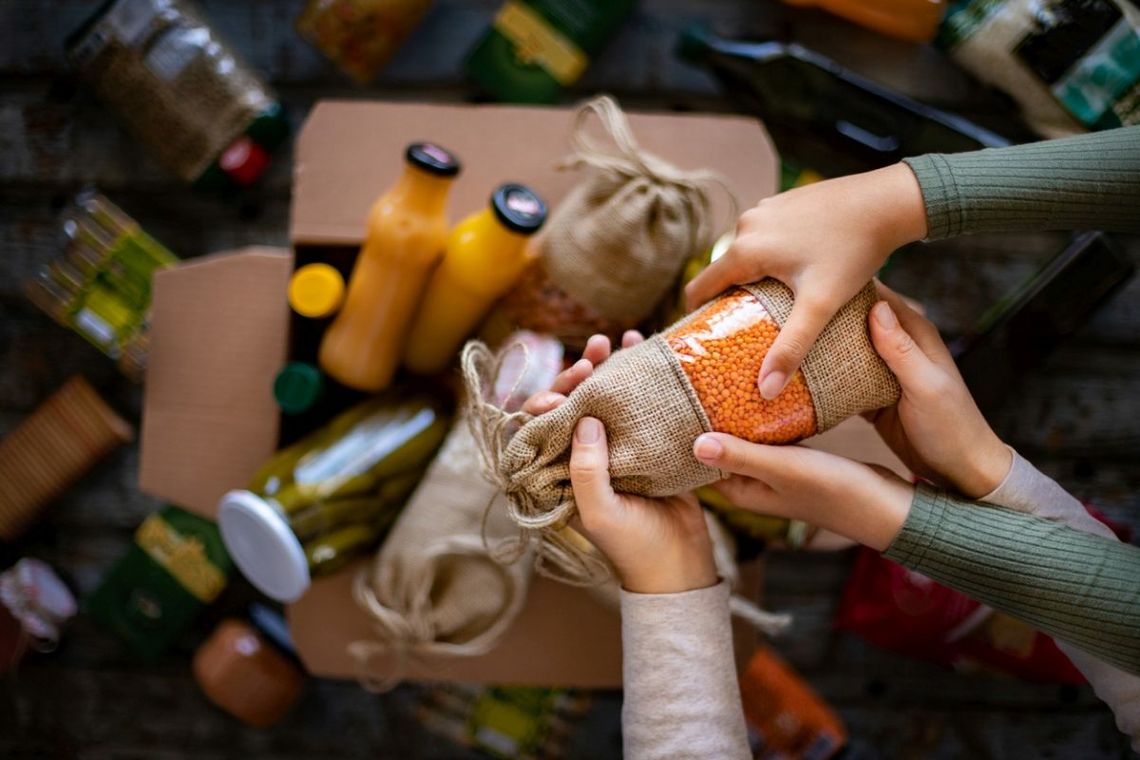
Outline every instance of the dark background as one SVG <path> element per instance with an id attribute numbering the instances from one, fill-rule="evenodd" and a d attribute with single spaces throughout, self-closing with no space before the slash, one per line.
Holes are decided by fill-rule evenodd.
<path id="1" fill-rule="evenodd" d="M 237 205 L 197 196 L 152 163 L 100 105 L 62 79 L 62 39 L 98 6 L 93 0 L 0 0 L 0 433 L 6 432 L 70 376 L 81 371 L 122 413 L 137 421 L 142 392 L 119 377 L 107 359 L 36 311 L 22 296 L 20 284 L 60 250 L 59 213 L 77 189 L 92 182 L 181 257 L 189 257 L 246 244 L 285 244 L 291 167 L 287 147 L 257 190 Z M 18 672 L 0 681 L 0 755 L 7 757 L 464 757 L 465 753 L 419 728 L 412 715 L 424 687 L 406 686 L 387 696 L 370 695 L 353 683 L 312 681 L 303 703 L 281 727 L 263 731 L 248 729 L 207 703 L 190 678 L 189 656 L 222 610 L 239 608 L 249 593 L 238 586 L 158 665 L 137 664 L 113 639 L 80 617 L 55 655 L 29 658 Z M 1106 758 L 1128 756 L 1127 744 L 1090 690 L 1024 684 L 1000 677 L 960 675 L 881 652 L 829 626 L 852 556 L 773 552 L 767 567 L 766 604 L 796 614 L 795 630 L 774 644 L 842 715 L 865 756 L 916 758 L 999 757 Z M 688 20 L 701 19 L 728 36 L 788 34 L 886 85 L 996 125 L 1011 119 L 1009 107 L 960 73 L 937 51 L 892 41 L 814 11 L 794 11 L 764 0 L 642 0 L 639 10 L 565 101 L 606 89 L 631 108 L 727 111 L 733 108 L 707 76 L 672 57 L 676 31 Z M 1111 516 L 1140 528 L 1140 471 L 1134 452 L 1140 441 L 1140 284 L 1138 278 L 1020 389 L 993 420 L 1003 437 L 1067 488 Z M 460 63 L 500 2 L 441 0 L 384 75 L 370 88 L 354 87 L 292 31 L 301 1 L 215 0 L 202 3 L 208 18 L 279 91 L 296 129 L 315 100 L 326 97 L 456 101 L 473 97 Z M 1067 234 L 978 235 L 904 250 L 884 277 L 890 285 L 922 301 L 947 338 L 961 332 L 993 302 L 1059 251 Z M 138 445 L 126 447 L 60 499 L 20 546 L 2 548 L 4 564 L 24 553 L 50 561 L 84 595 L 127 546 L 134 527 L 160 504 L 136 490 Z M 620 694 L 604 694 L 571 745 L 574 757 L 618 756 L 620 749 Z M 1135 261 L 1140 244 L 1123 241 Z"/>

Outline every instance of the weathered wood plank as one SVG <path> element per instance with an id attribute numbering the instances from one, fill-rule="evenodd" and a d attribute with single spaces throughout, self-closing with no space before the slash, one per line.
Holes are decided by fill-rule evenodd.
<path id="1" fill-rule="evenodd" d="M 619 90 L 714 92 L 712 80 L 677 59 L 672 52 L 679 30 L 691 22 L 701 22 L 726 35 L 745 38 L 791 36 L 853 68 L 864 68 L 883 83 L 933 100 L 962 103 L 978 97 L 978 88 L 934 50 L 891 40 L 822 13 L 788 8 L 777 3 L 744 3 L 722 0 L 695 3 L 690 0 L 645 0 L 635 11 L 607 49 L 597 58 L 578 88 L 586 91 L 615 88 Z M 293 30 L 300 3 L 267 3 L 254 6 L 222 0 L 205 0 L 201 5 L 208 19 L 251 65 L 273 82 L 343 82 L 343 77 Z M 462 81 L 464 59 L 490 22 L 501 0 L 439 0 L 375 84 L 380 87 L 419 86 L 431 83 Z M 0 11 L 0 74 L 51 75 L 65 69 L 62 41 L 96 6 L 86 0 L 61 0 L 53 4 L 53 14 L 43 14 L 35 0 L 10 0 Z"/>
<path id="2" fill-rule="evenodd" d="M 248 200 L 238 206 L 195 196 L 162 171 L 87 93 L 53 86 L 62 73 L 61 40 L 96 4 L 90 0 L 57 0 L 49 11 L 33 0 L 0 3 L 0 398 L 0 435 L 73 373 L 83 371 L 117 409 L 137 421 L 140 394 L 82 340 L 59 329 L 23 300 L 18 284 L 59 251 L 58 210 L 81 184 L 96 183 L 182 257 L 249 243 L 285 243 L 290 177 L 289 148 Z M 160 664 L 138 666 L 112 637 L 80 617 L 56 656 L 31 660 L 0 698 L 0 754 L 5 756 L 156 757 L 466 757 L 460 750 L 424 732 L 413 719 L 416 688 L 375 698 L 350 683 L 316 682 L 288 723 L 264 733 L 244 728 L 205 702 L 188 676 L 188 656 L 219 615 L 240 610 L 251 592 L 239 581 Z M 794 634 L 773 643 L 847 719 L 864 757 L 1122 757 L 1127 745 L 1088 689 L 1057 689 L 986 677 L 968 677 L 873 649 L 852 635 L 833 632 L 830 622 L 849 571 L 850 554 L 777 553 L 768 565 L 766 605 L 798 616 Z M 615 91 L 629 108 L 732 110 L 709 77 L 677 60 L 671 53 L 678 29 L 697 19 L 732 37 L 786 33 L 882 83 L 965 113 L 1001 112 L 1001 102 L 978 88 L 935 51 L 885 40 L 821 13 L 739 0 L 643 0 L 633 18 L 565 100 L 603 89 Z M 1133 454 L 1140 429 L 1134 401 L 1139 383 L 1140 281 L 1135 281 L 1019 391 L 997 421 L 1010 440 L 1066 487 L 1140 530 L 1140 469 Z M 295 126 L 321 96 L 463 101 L 476 93 L 463 77 L 462 60 L 500 0 L 442 0 L 375 86 L 356 88 L 293 32 L 299 1 L 244 3 L 208 0 L 202 4 L 215 25 L 278 87 Z M 1064 234 L 988 235 L 912 248 L 899 256 L 885 279 L 926 303 L 932 318 L 947 335 L 959 334 L 991 304 L 1060 249 Z M 18 550 L 51 560 L 81 593 L 88 593 L 127 546 L 137 521 L 159 504 L 134 488 L 138 444 L 122 449 L 58 501 Z M 571 757 L 618 757 L 620 742 L 620 696 L 607 692 L 572 745 Z M 1125 241 L 1140 261 L 1140 243 Z"/>

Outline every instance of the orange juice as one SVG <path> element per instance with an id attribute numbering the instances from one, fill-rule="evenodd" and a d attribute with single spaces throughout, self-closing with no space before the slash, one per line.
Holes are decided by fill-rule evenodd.
<path id="1" fill-rule="evenodd" d="M 449 189 L 461 166 L 451 153 L 434 144 L 416 143 L 407 147 L 405 171 L 395 185 L 375 202 L 369 214 L 366 239 L 353 270 L 343 308 L 325 334 L 320 347 L 319 362 L 322 369 L 340 383 L 359 390 L 375 392 L 388 387 L 396 371 L 406 335 L 429 276 L 443 254 L 447 238 L 446 202 Z"/>
<path id="2" fill-rule="evenodd" d="M 494 301 L 506 293 L 517 280 L 528 263 L 527 241 L 545 222 L 547 206 L 539 196 L 523 185 L 505 183 L 493 192 L 489 208 L 471 215 L 457 225 L 449 237 L 443 260 L 430 279 L 405 349 L 405 366 L 415 373 L 430 374 L 443 370 L 456 354 L 462 342 L 486 315 Z"/>

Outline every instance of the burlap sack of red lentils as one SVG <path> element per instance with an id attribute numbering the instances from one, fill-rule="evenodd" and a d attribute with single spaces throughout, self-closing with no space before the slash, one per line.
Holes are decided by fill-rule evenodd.
<path id="1" fill-rule="evenodd" d="M 722 479 L 728 474 L 700 463 L 691 452 L 695 438 L 713 428 L 686 374 L 661 333 L 634 347 L 618 351 L 570 394 L 566 402 L 552 412 L 531 418 L 519 413 L 510 414 L 484 401 L 475 401 L 467 414 L 484 459 L 484 474 L 506 494 L 510 517 L 539 544 L 539 554 L 561 570 L 561 579 L 587 585 L 597 582 L 598 573 L 582 571 L 592 566 L 584 552 L 566 543 L 563 528 L 576 510 L 569 474 L 570 445 L 577 421 L 589 415 L 602 421 L 607 433 L 612 484 L 616 491 L 651 497 L 674 495 Z M 870 282 L 828 324 L 802 366 L 816 412 L 816 432 L 823 432 L 847 417 L 895 403 L 900 392 L 897 382 L 870 344 L 866 319 L 877 298 Z M 487 374 L 494 362 L 484 345 L 472 341 L 463 350 L 463 369 L 469 399 L 483 399 L 481 389 L 494 380 Z M 793 298 L 789 289 L 772 279 L 747 286 L 782 326 L 790 312 Z M 512 435 L 507 433 L 511 423 L 524 422 Z"/>

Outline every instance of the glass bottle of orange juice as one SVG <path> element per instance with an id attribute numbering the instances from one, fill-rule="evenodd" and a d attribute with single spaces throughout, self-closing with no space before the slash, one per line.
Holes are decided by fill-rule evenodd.
<path id="1" fill-rule="evenodd" d="M 546 219 L 547 205 L 537 194 L 525 186 L 517 184 L 503 184 L 491 196 L 489 207 L 466 218 L 456 226 L 449 237 L 443 260 L 430 279 L 405 348 L 404 363 L 411 372 L 430 374 L 443 370 L 456 354 L 462 342 L 486 315 L 493 303 L 510 289 L 529 262 L 527 244 L 529 237 L 539 230 Z"/>
<path id="2" fill-rule="evenodd" d="M 369 213 L 365 242 L 350 277 L 344 306 L 323 337 L 319 353 L 319 364 L 326 373 L 344 385 L 363 391 L 380 391 L 390 384 L 402 353 L 405 337 L 429 276 L 442 255 L 446 244 L 448 227 L 445 210 L 448 191 L 461 166 L 452 153 L 431 143 L 415 143 L 406 148 L 406 168 L 397 183 L 376 201 Z"/>

